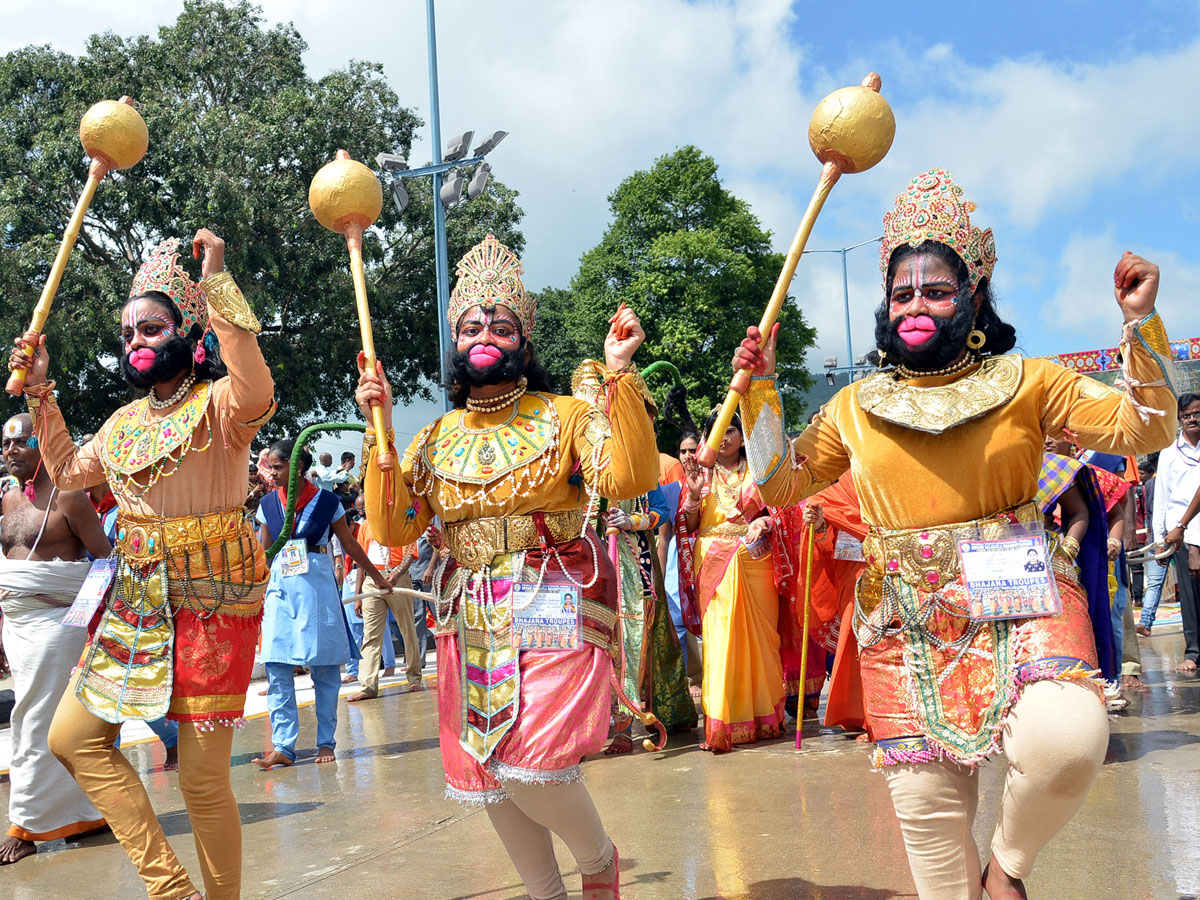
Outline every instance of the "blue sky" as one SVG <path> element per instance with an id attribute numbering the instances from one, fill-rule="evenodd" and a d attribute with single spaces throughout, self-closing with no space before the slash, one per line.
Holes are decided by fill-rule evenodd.
<path id="1" fill-rule="evenodd" d="M 715 156 L 728 187 L 748 202 L 785 249 L 815 184 L 818 166 L 807 145 L 807 121 L 819 97 L 875 69 L 897 116 L 897 138 L 889 157 L 870 172 L 844 177 L 832 194 L 809 242 L 810 248 L 842 246 L 877 236 L 883 212 L 912 175 L 933 165 L 948 168 L 979 207 L 975 222 L 994 228 L 999 258 L 995 280 L 1003 314 L 1017 325 L 1023 350 L 1036 355 L 1114 344 L 1120 320 L 1111 293 L 1111 271 L 1123 249 L 1142 252 L 1164 266 L 1160 306 L 1172 336 L 1200 336 L 1200 175 L 1200 103 L 1200 1 L 1184 2 L 845 3 L 610 0 L 602 4 L 533 0 L 517 3 L 438 0 L 443 133 L 503 128 L 512 134 L 492 156 L 496 176 L 522 192 L 528 285 L 565 285 L 609 221 L 606 196 L 625 176 L 688 142 Z M 311 0 L 262 0 L 268 21 L 293 21 L 310 44 L 306 61 L 315 76 L 356 57 L 380 61 L 403 101 L 425 117 L 428 105 L 423 1 L 360 0 L 353 8 Z M 9 0 L 0 51 L 43 41 L 75 53 L 97 22 L 122 34 L 143 33 L 173 19 L 182 3 L 162 0 Z M 820 335 L 809 360 L 845 353 L 840 264 L 834 256 L 809 256 L 801 264 L 792 290 Z M 872 247 L 850 254 L 851 309 L 856 353 L 868 346 L 880 279 Z M 419 143 L 412 156 L 428 159 L 428 145 Z M 417 423 L 429 412 L 421 408 L 404 417 Z"/>

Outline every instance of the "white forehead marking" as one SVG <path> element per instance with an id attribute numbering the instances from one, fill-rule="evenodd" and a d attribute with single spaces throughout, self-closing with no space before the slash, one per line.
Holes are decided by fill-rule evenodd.
<path id="1" fill-rule="evenodd" d="M 26 436 L 23 429 L 23 422 L 15 418 L 9 420 L 4 424 L 3 435 L 4 439 L 18 438 Z"/>

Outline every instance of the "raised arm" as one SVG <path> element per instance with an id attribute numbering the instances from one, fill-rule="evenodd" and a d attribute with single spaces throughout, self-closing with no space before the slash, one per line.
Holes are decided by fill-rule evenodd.
<path id="1" fill-rule="evenodd" d="M 257 338 L 261 325 L 231 275 L 224 271 L 224 241 L 207 229 L 201 228 L 193 238 L 193 253 L 197 256 L 203 255 L 202 272 L 203 284 L 208 300 L 209 325 L 219 341 L 221 355 L 229 376 L 215 395 L 221 426 L 227 437 L 248 442 L 275 411 L 273 378 L 260 350 Z"/>
<path id="2" fill-rule="evenodd" d="M 833 483 L 849 466 L 849 459 L 837 428 L 823 410 L 801 435 L 789 443 L 786 434 L 782 403 L 775 384 L 775 350 L 779 327 L 777 323 L 765 345 L 759 346 L 760 333 L 756 327 L 747 328 L 747 338 L 737 350 L 734 360 L 734 369 L 749 368 L 754 372 L 749 390 L 741 400 L 740 407 L 749 467 L 766 505 L 781 507 L 791 505 Z"/>

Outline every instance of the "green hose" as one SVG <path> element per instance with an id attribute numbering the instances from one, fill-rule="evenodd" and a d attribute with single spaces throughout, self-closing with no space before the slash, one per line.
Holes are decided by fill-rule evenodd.
<path id="1" fill-rule="evenodd" d="M 358 423 L 320 423 L 305 428 L 297 438 L 291 455 L 286 507 L 282 529 L 272 545 L 266 551 L 268 565 L 286 543 L 291 535 L 299 492 L 298 485 L 301 477 L 300 462 L 305 444 L 311 435 L 321 432 L 353 431 L 366 432 L 366 426 Z"/>
<path id="2" fill-rule="evenodd" d="M 674 383 L 678 385 L 683 384 L 683 380 L 680 372 L 676 366 L 670 362 L 665 360 L 659 360 L 651 364 L 639 372 L 644 379 L 651 375 L 664 370 L 668 372 L 672 377 Z"/>

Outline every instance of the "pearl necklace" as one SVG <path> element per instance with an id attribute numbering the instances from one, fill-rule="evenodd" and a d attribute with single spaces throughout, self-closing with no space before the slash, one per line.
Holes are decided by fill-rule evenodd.
<path id="1" fill-rule="evenodd" d="M 896 366 L 895 377 L 909 379 L 913 378 L 936 377 L 951 375 L 963 371 L 978 362 L 977 356 L 972 352 L 968 351 L 964 357 L 957 362 L 940 369 L 925 371 L 915 371 L 901 364 Z"/>
<path id="2" fill-rule="evenodd" d="M 513 389 L 501 395 L 485 399 L 477 399 L 468 397 L 466 404 L 467 409 L 476 412 L 492 412 L 500 410 L 517 401 L 526 393 L 527 380 L 522 376 Z"/>
<path id="3" fill-rule="evenodd" d="M 160 410 L 171 408 L 182 400 L 192 388 L 196 380 L 194 373 L 189 373 L 187 377 L 182 381 L 176 390 L 171 396 L 164 400 L 158 400 L 152 390 L 147 398 L 149 406 L 153 409 Z"/>

